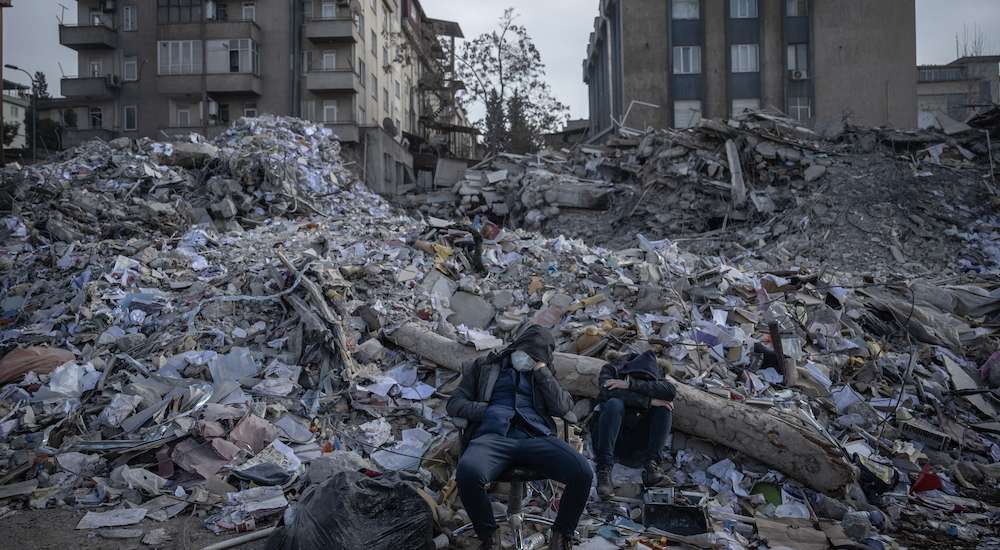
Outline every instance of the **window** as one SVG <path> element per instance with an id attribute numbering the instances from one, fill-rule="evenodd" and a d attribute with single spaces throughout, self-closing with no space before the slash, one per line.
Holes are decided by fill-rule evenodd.
<path id="1" fill-rule="evenodd" d="M 203 0 L 157 0 L 157 4 L 158 10 L 157 14 L 158 22 L 163 23 L 185 23 L 198 22 L 203 19 L 202 8 Z"/>
<path id="2" fill-rule="evenodd" d="M 786 0 L 786 17 L 808 16 L 808 4 L 807 0 Z"/>
<path id="3" fill-rule="evenodd" d="M 189 107 L 184 108 L 179 108 L 176 110 L 175 121 L 175 127 L 184 128 L 191 126 L 191 112 Z"/>
<path id="4" fill-rule="evenodd" d="M 200 73 L 202 69 L 202 42 L 194 40 L 186 41 L 160 41 L 158 47 L 158 73 L 162 75 Z"/>
<path id="5" fill-rule="evenodd" d="M 373 97 L 377 103 L 378 99 L 378 81 L 376 76 L 373 72 L 370 76 L 369 86 L 371 90 L 372 99 Z"/>
<path id="6" fill-rule="evenodd" d="M 759 49 L 757 44 L 735 44 L 731 46 L 732 68 L 732 73 L 752 73 L 759 72 Z"/>
<path id="7" fill-rule="evenodd" d="M 371 51 L 373 55 L 377 56 L 377 35 L 374 29 L 370 30 L 371 38 Z"/>
<path id="8" fill-rule="evenodd" d="M 673 19 L 686 20 L 695 20 L 700 19 L 700 4 L 699 0 L 673 0 L 673 8 L 672 13 Z"/>
<path id="9" fill-rule="evenodd" d="M 323 1 L 321 8 L 321 18 L 326 19 L 331 19 L 336 17 L 336 8 L 334 3 L 330 1 Z"/>
<path id="10" fill-rule="evenodd" d="M 797 120 L 801 122 L 806 122 L 812 117 L 811 108 L 811 101 L 809 97 L 790 97 L 788 101 L 788 110 L 790 115 Z"/>
<path id="11" fill-rule="evenodd" d="M 365 124 L 367 121 L 367 113 L 365 107 L 360 103 L 364 103 L 359 101 L 358 112 L 358 119 L 357 124 Z"/>
<path id="12" fill-rule="evenodd" d="M 313 17 L 313 0 L 303 0 L 303 14 L 305 19 L 308 20 Z"/>
<path id="13" fill-rule="evenodd" d="M 137 106 L 133 105 L 125 105 L 123 108 L 123 129 L 126 131 L 133 131 L 137 130 Z"/>
<path id="14" fill-rule="evenodd" d="M 309 100 L 303 100 L 302 105 L 302 111 L 301 115 L 303 119 L 312 121 L 316 121 L 315 112 L 315 101 Z"/>
<path id="15" fill-rule="evenodd" d="M 384 65 L 390 65 L 389 50 L 388 46 L 383 46 L 383 57 L 382 55 Z"/>
<path id="16" fill-rule="evenodd" d="M 103 113 L 102 108 L 98 107 L 91 107 L 89 110 L 89 118 L 90 128 L 103 128 Z"/>
<path id="17" fill-rule="evenodd" d="M 789 71 L 808 71 L 809 64 L 808 59 L 808 44 L 789 44 L 787 48 L 787 62 Z"/>
<path id="18" fill-rule="evenodd" d="M 328 71 L 332 71 L 337 68 L 336 55 L 336 51 L 324 51 L 322 55 L 322 64 L 323 70 Z"/>
<path id="19" fill-rule="evenodd" d="M 681 129 L 693 127 L 697 125 L 701 118 L 701 101 L 695 100 L 690 101 L 674 101 L 674 126 Z"/>
<path id="20" fill-rule="evenodd" d="M 90 13 L 90 20 L 92 26 L 100 26 L 104 25 L 100 11 L 96 9 L 91 8 Z"/>
<path id="21" fill-rule="evenodd" d="M 96 61 L 92 61 L 89 63 L 90 69 L 90 76 L 95 78 L 104 76 L 103 75 L 102 61 L 98 60 Z"/>
<path id="22" fill-rule="evenodd" d="M 338 121 L 337 110 L 338 106 L 336 100 L 325 100 L 323 103 L 323 121 L 327 123 L 334 123 Z"/>
<path id="23" fill-rule="evenodd" d="M 737 99 L 732 101 L 732 115 L 734 116 L 739 115 L 747 111 L 756 111 L 760 109 L 760 99 Z"/>
<path id="24" fill-rule="evenodd" d="M 233 39 L 229 40 L 208 40 L 205 46 L 207 50 L 206 55 L 207 68 L 206 72 L 210 74 L 228 73 L 243 73 L 260 74 L 260 63 L 259 45 L 250 39 Z"/>
<path id="25" fill-rule="evenodd" d="M 384 109 L 388 110 L 389 102 L 389 94 L 388 89 L 383 88 L 383 97 Z"/>
<path id="26" fill-rule="evenodd" d="M 76 111 L 72 109 L 67 109 L 62 112 L 62 119 L 65 125 L 70 128 L 77 128 L 77 118 Z"/>
<path id="27" fill-rule="evenodd" d="M 303 50 L 303 72 L 307 72 L 311 70 L 311 64 L 312 50 Z"/>
<path id="28" fill-rule="evenodd" d="M 673 74 L 701 74 L 701 46 L 678 46 L 674 48 L 674 61 Z"/>
<path id="29" fill-rule="evenodd" d="M 366 86 L 364 75 L 367 74 L 366 65 L 363 59 L 359 58 L 358 61 L 358 70 L 357 74 L 361 77 L 361 82 L 362 88 Z"/>
<path id="30" fill-rule="evenodd" d="M 136 6 L 123 6 L 122 11 L 122 31 L 131 32 L 137 31 L 137 17 Z"/>
<path id="31" fill-rule="evenodd" d="M 397 79 L 397 81 L 394 81 L 395 95 L 396 99 L 400 99 L 401 97 L 401 88 L 400 83 Z"/>
<path id="32" fill-rule="evenodd" d="M 730 17 L 739 19 L 744 18 L 758 18 L 758 7 L 757 0 L 730 0 Z"/>
<path id="33" fill-rule="evenodd" d="M 257 105 L 256 103 L 245 103 L 243 106 L 243 117 L 254 118 L 258 116 Z"/>
<path id="34" fill-rule="evenodd" d="M 136 57 L 125 57 L 123 61 L 123 81 L 138 81 L 138 62 Z"/>
<path id="35" fill-rule="evenodd" d="M 255 21 L 255 2 L 243 2 L 242 4 L 241 19 L 245 21 Z"/>
<path id="36" fill-rule="evenodd" d="M 20 116 L 20 108 L 17 106 L 12 105 L 10 108 L 10 112 L 11 116 L 12 119 L 16 120 L 21 117 Z"/>
<path id="37" fill-rule="evenodd" d="M 364 34 L 365 26 L 365 22 L 364 15 L 359 13 L 357 16 L 356 20 L 358 28 L 358 32 L 361 39 L 363 41 L 365 37 L 365 32 Z"/>
<path id="38" fill-rule="evenodd" d="M 230 108 L 229 104 L 218 104 L 218 119 L 220 123 L 224 124 L 228 124 L 230 121 Z"/>

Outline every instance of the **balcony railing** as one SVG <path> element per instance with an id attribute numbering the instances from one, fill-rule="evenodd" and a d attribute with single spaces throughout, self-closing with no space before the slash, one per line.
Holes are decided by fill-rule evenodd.
<path id="1" fill-rule="evenodd" d="M 118 39 L 116 31 L 108 25 L 100 24 L 84 24 L 80 25 L 59 25 L 59 32 L 60 44 L 75 50 L 106 49 L 114 49 L 118 47 Z"/>
<path id="2" fill-rule="evenodd" d="M 61 92 L 65 97 L 78 98 L 101 99 L 111 99 L 116 95 L 120 82 L 117 76 L 110 75 L 105 76 L 81 78 L 65 78 L 61 79 Z"/>
<path id="3" fill-rule="evenodd" d="M 205 75 L 206 92 L 212 93 L 250 94 L 257 95 L 262 94 L 262 84 L 261 79 L 258 75 L 251 73 L 210 73 Z M 193 74 L 163 75 L 157 75 L 157 89 L 159 93 L 169 95 L 185 95 L 197 92 L 201 90 L 202 73 Z"/>
<path id="4" fill-rule="evenodd" d="M 230 18 L 226 19 L 213 19 L 205 20 L 204 31 L 204 40 L 218 40 L 248 38 L 258 43 L 260 39 L 260 27 L 255 21 L 247 19 Z M 188 23 L 160 23 L 157 28 L 157 35 L 159 40 L 199 40 L 203 38 L 201 22 L 192 22 Z"/>
<path id="5" fill-rule="evenodd" d="M 354 19 L 350 17 L 335 17 L 331 18 L 313 18 L 305 20 L 303 35 L 314 42 L 339 42 L 356 43 L 361 41 L 360 31 Z"/>
<path id="6" fill-rule="evenodd" d="M 355 93 L 360 93 L 363 89 L 362 83 L 360 77 L 350 68 L 329 70 L 315 69 L 306 73 L 306 89 L 319 92 L 328 91 L 349 91 Z"/>

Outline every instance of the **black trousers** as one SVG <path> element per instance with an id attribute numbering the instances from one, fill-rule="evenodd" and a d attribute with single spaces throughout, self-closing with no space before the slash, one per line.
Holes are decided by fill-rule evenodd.
<path id="1" fill-rule="evenodd" d="M 477 534 L 482 539 L 489 538 L 497 528 L 491 505 L 486 491 L 487 485 L 494 481 L 509 467 L 520 467 L 537 471 L 548 478 L 565 484 L 553 529 L 571 536 L 586 506 L 593 480 L 593 471 L 586 459 L 561 439 L 553 436 L 539 437 L 507 437 L 496 434 L 486 434 L 473 439 L 460 459 L 456 470 L 456 479 L 459 495 Z"/>
<path id="2" fill-rule="evenodd" d="M 652 407 L 648 410 L 642 411 L 625 407 L 621 399 L 610 399 L 600 404 L 599 415 L 591 427 L 596 461 L 599 465 L 612 465 L 616 458 L 628 465 L 636 465 L 652 460 L 659 460 L 672 426 L 672 412 L 664 407 Z"/>

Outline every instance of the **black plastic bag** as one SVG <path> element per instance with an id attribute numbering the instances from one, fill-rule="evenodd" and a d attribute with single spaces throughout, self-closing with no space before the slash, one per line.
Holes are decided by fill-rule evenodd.
<path id="1" fill-rule="evenodd" d="M 274 532 L 268 541 L 267 550 L 380 550 L 433 549 L 433 516 L 429 504 L 409 485 L 401 481 L 394 475 L 385 475 L 378 479 L 369 478 L 357 472 L 345 471 L 337 474 L 321 484 L 313 486 L 305 492 L 295 508 L 292 523 Z"/>

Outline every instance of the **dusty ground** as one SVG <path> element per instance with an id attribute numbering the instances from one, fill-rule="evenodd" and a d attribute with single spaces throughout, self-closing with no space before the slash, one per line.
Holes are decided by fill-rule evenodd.
<path id="1" fill-rule="evenodd" d="M 148 520 L 129 528 L 138 528 L 147 531 L 158 528 L 164 528 L 172 535 L 172 540 L 160 546 L 153 547 L 142 544 L 139 539 L 110 539 L 99 536 L 96 530 L 74 530 L 75 525 L 85 515 L 85 511 L 48 509 L 18 511 L 0 521 L 0 547 L 13 549 L 66 550 L 71 548 L 83 550 L 117 550 L 157 548 L 176 550 L 196 550 L 236 536 L 231 534 L 216 536 L 203 526 L 201 518 L 188 512 L 167 522 Z M 241 550 L 263 550 L 266 546 L 266 539 L 241 546 Z"/>

